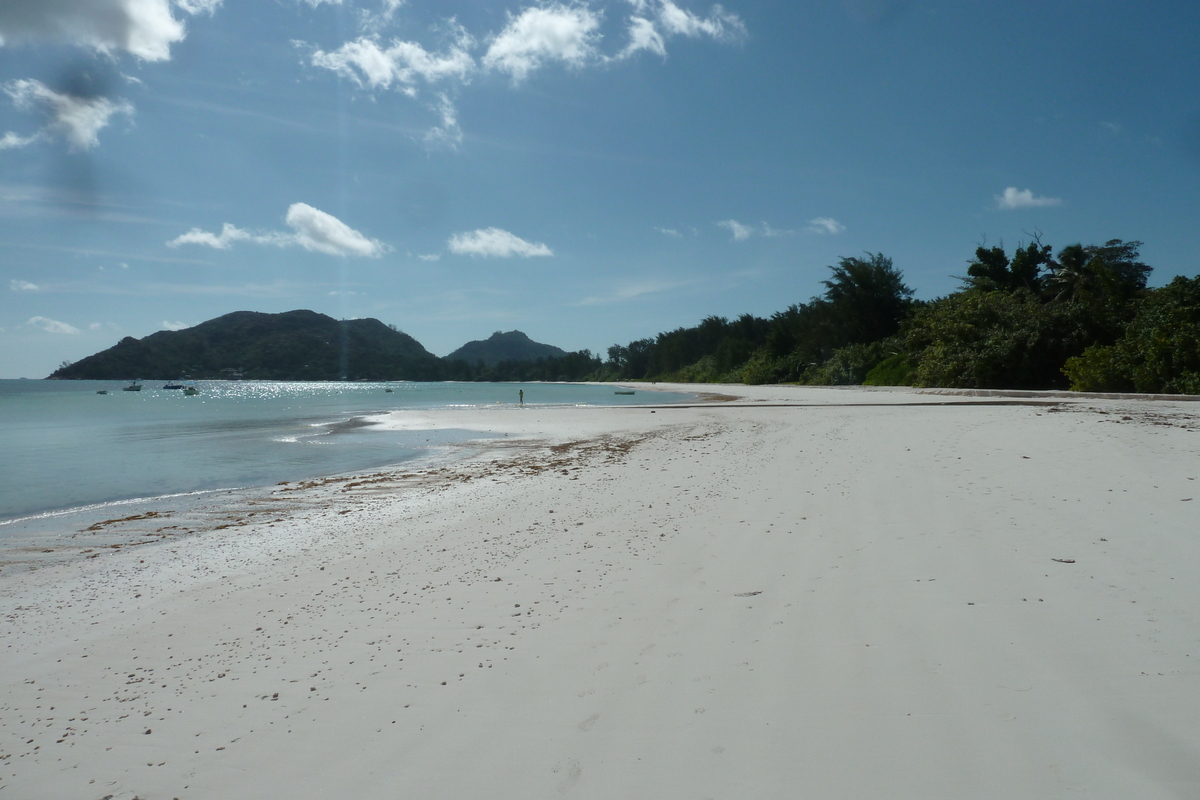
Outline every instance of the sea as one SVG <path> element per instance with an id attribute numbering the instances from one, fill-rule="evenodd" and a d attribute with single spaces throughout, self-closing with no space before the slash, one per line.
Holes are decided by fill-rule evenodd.
<path id="1" fill-rule="evenodd" d="M 647 391 L 618 396 L 613 385 L 538 383 L 197 381 L 195 395 L 164 387 L 169 381 L 143 381 L 141 391 L 123 391 L 127 383 L 104 381 L 0 380 L 0 547 L 9 531 L 29 531 L 31 522 L 84 511 L 102 516 L 113 506 L 255 487 L 417 461 L 447 452 L 447 445 L 483 437 L 477 430 L 395 430 L 369 425 L 367 419 L 391 411 L 519 403 L 523 391 L 525 405 L 614 405 L 647 403 Z M 688 394 L 653 392 L 653 404 L 691 400 Z"/>

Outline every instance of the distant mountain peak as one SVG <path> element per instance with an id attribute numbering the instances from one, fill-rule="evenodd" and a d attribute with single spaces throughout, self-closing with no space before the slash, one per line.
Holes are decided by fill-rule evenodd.
<path id="1" fill-rule="evenodd" d="M 473 365 L 482 362 L 485 366 L 492 367 L 506 361 L 535 361 L 539 359 L 560 358 L 567 352 L 555 346 L 534 341 L 526 334 L 518 329 L 506 332 L 496 331 L 486 340 L 476 340 L 467 343 L 445 357 L 447 361 L 461 360 Z"/>
<path id="2" fill-rule="evenodd" d="M 117 345 L 57 370 L 50 378 L 129 379 L 140 377 L 169 379 L 185 376 L 193 378 L 222 378 L 234 373 L 252 379 L 303 380 L 438 380 L 442 363 L 411 337 L 375 319 L 339 320 L 307 309 L 278 313 L 236 311 L 180 331 L 160 331 L 140 339 L 125 336 Z"/>

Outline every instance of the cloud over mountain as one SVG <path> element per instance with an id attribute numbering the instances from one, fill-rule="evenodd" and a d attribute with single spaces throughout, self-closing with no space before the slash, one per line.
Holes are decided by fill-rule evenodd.
<path id="1" fill-rule="evenodd" d="M 294 203 L 289 208 L 284 221 L 293 229 L 291 233 L 275 231 L 253 232 L 239 228 L 229 223 L 224 224 L 220 233 L 214 233 L 194 228 L 166 243 L 172 248 L 186 244 L 201 245 L 223 250 L 230 248 L 234 243 L 244 241 L 280 247 L 299 246 L 307 250 L 337 256 L 377 257 L 390 250 L 389 246 L 375 239 L 370 239 L 332 215 L 304 203 Z"/>
<path id="2" fill-rule="evenodd" d="M 42 316 L 35 316 L 30 318 L 26 324 L 40 329 L 48 333 L 63 334 L 80 334 L 79 329 L 67 323 Z"/>

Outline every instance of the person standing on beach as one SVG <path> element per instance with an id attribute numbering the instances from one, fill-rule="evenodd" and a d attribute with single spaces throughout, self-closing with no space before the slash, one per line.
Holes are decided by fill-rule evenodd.
<path id="1" fill-rule="evenodd" d="M 523 398 L 524 394 L 523 389 L 519 390 L 520 405 L 523 405 Z"/>

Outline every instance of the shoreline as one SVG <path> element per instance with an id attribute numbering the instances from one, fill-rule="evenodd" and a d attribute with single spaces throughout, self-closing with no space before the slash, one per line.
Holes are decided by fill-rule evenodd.
<path id="1" fill-rule="evenodd" d="M 471 456 L 418 471 L 381 471 L 291 487 L 247 505 L 246 523 L 0 577 L 0 608 L 7 622 L 0 644 L 0 798 L 92 797 L 443 796 L 896 797 L 1177 797 L 1200 785 L 1192 710 L 1200 700 L 1200 648 L 1191 619 L 1200 591 L 1191 578 L 1200 566 L 1200 419 L 1193 405 L 1109 400 L 1053 405 L 942 402 L 910 390 L 884 393 L 793 387 L 735 387 L 742 402 L 689 406 L 452 410 L 444 415 L 504 433 Z"/>
<path id="2" fill-rule="evenodd" d="M 245 506 L 270 495 L 275 486 L 339 480 L 366 473 L 420 469 L 473 455 L 492 435 L 485 424 L 466 429 L 447 427 L 445 422 L 427 423 L 430 419 L 452 419 L 438 413 L 452 410 L 512 408 L 575 408 L 576 402 L 543 402 L 523 405 L 514 402 L 425 407 L 418 406 L 388 411 L 363 412 L 322 425 L 332 435 L 370 429 L 428 433 L 436 441 L 405 446 L 413 454 L 403 459 L 315 473 L 301 478 L 282 475 L 264 482 L 187 488 L 165 494 L 120 496 L 79 505 L 46 508 L 0 519 L 0 575 L 94 552 L 95 548 L 119 547 L 147 536 L 189 534 L 210 530 L 226 519 L 245 514 Z M 390 424 L 389 419 L 406 417 L 410 424 Z M 109 536 L 97 536 L 99 526 Z M 560 382 L 533 382 L 564 385 Z M 86 544 L 78 544 L 81 534 Z"/>
<path id="3" fill-rule="evenodd" d="M 340 384 L 232 382 L 223 387 L 209 386 L 199 398 L 185 400 L 179 392 L 152 390 L 129 396 L 96 398 L 91 381 L 67 391 L 44 391 L 45 385 L 12 388 L 13 381 L 0 381 L 6 385 L 0 396 L 8 412 L 0 434 L 11 450 L 12 477 L 0 489 L 0 545 L 18 520 L 34 523 L 49 513 L 103 507 L 109 503 L 150 502 L 183 494 L 267 486 L 278 482 L 378 468 L 423 458 L 433 444 L 452 443 L 477 434 L 453 430 L 398 432 L 376 436 L 366 430 L 368 417 L 394 410 L 517 403 L 519 386 L 540 404 L 618 404 L 634 398 L 613 398 L 608 387 L 559 384 L 465 384 L 442 382 L 398 386 L 391 395 L 375 384 Z"/>
<path id="4" fill-rule="evenodd" d="M 163 495 L 123 498 L 80 506 L 53 509 L 0 521 L 0 578 L 18 569 L 39 568 L 100 550 L 123 547 L 149 536 L 166 540 L 181 536 L 199 535 L 244 518 L 253 508 L 279 491 L 279 487 L 311 486 L 352 480 L 365 474 L 425 470 L 458 458 L 469 457 L 476 447 L 487 441 L 486 437 L 459 437 L 456 430 L 454 439 L 426 448 L 425 454 L 374 467 L 320 474 L 304 478 L 252 485 L 202 489 Z"/>

